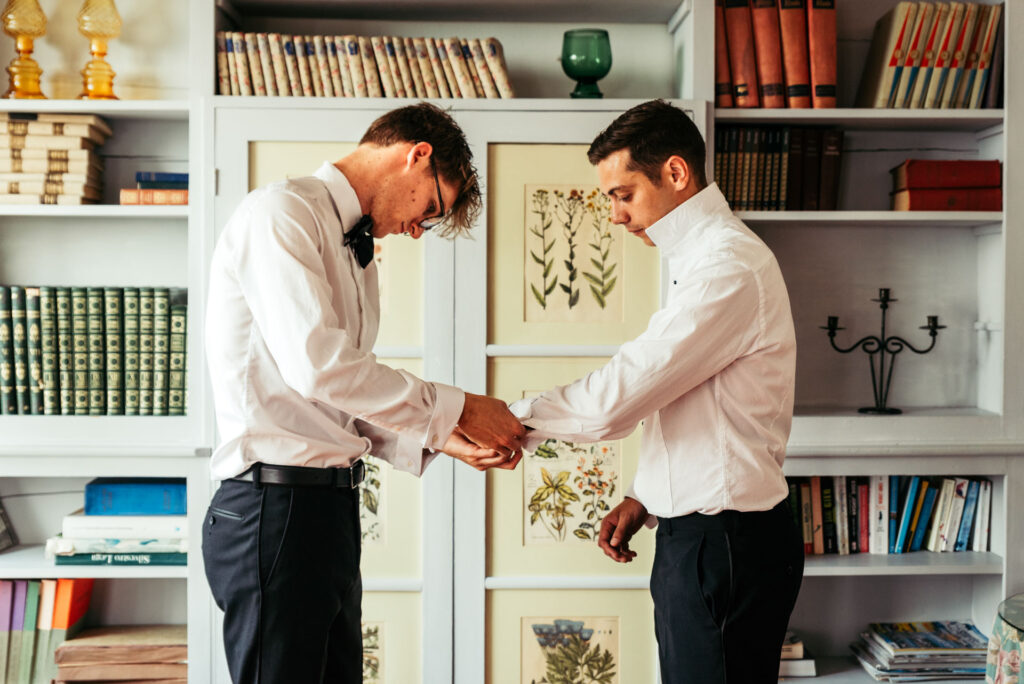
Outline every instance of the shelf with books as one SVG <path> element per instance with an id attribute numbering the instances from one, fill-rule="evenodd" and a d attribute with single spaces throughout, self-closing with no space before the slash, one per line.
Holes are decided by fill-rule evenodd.
<path id="1" fill-rule="evenodd" d="M 716 124 L 758 124 L 839 126 L 851 130 L 969 131 L 982 132 L 1004 124 L 1005 112 L 1001 109 L 973 110 L 899 110 L 856 108 L 836 108 L 832 109 L 716 109 L 714 116 Z"/>
<path id="2" fill-rule="evenodd" d="M 774 225 L 812 225 L 824 227 L 892 227 L 896 229 L 902 227 L 971 228 L 992 227 L 1001 232 L 1004 217 L 1002 212 L 901 211 L 880 211 L 839 210 L 835 211 L 741 211 L 736 214 L 750 227 Z"/>
<path id="3" fill-rule="evenodd" d="M 83 577 L 106 578 L 159 579 L 186 578 L 188 574 L 188 566 L 146 566 L 124 565 L 58 565 L 44 557 L 44 544 L 29 544 L 19 546 L 0 554 L 0 578 L 34 578 Z"/>

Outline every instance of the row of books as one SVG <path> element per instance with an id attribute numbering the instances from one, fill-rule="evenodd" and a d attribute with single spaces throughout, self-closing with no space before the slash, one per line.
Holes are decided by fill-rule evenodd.
<path id="1" fill-rule="evenodd" d="M 842 130 L 834 129 L 762 126 L 758 127 L 734 126 L 719 126 L 715 132 L 715 176 L 720 188 L 735 211 L 835 210 L 838 205 L 841 156 L 844 136 Z"/>
<path id="2" fill-rule="evenodd" d="M 63 642 L 81 631 L 90 602 L 94 584 L 92 577 L 71 579 L 15 580 L 0 580 L 0 680 L 25 684 L 48 684 L 59 675 L 55 654 Z"/>
<path id="3" fill-rule="evenodd" d="M 153 684 L 187 684 L 187 625 L 118 625 L 88 628 L 77 635 L 64 641 L 55 652 L 58 677 L 57 684 L 68 682 L 145 682 Z"/>
<path id="4" fill-rule="evenodd" d="M 806 554 L 897 554 L 922 550 L 938 552 L 965 551 L 988 551 L 992 495 L 992 482 L 986 479 L 912 476 L 873 476 L 869 477 L 819 476 L 804 478 L 789 478 L 789 503 L 792 515 L 802 532 Z"/>
<path id="5" fill-rule="evenodd" d="M 780 662 L 779 673 L 779 678 L 794 677 L 814 677 L 817 673 L 816 663 L 800 637 L 793 630 L 787 630 L 783 644 Z"/>
<path id="6" fill-rule="evenodd" d="M 892 206 L 893 210 L 972 211 L 1002 211 L 1002 169 L 1000 160 L 936 160 L 908 159 L 891 170 L 893 179 Z"/>
<path id="7" fill-rule="evenodd" d="M 971 621 L 944 621 L 897 623 L 872 623 L 850 647 L 862 667 L 877 681 L 902 682 L 969 680 L 983 681 L 985 677 L 988 640 Z"/>
<path id="8" fill-rule="evenodd" d="M 717 107 L 755 108 L 835 108 L 837 99 L 836 18 L 835 0 L 716 0 L 715 45 L 715 101 Z"/>
<path id="9" fill-rule="evenodd" d="M 185 411 L 187 292 L 184 288 L 148 287 L 28 287 L 0 285 L 0 415 L 183 415 Z"/>
<path id="10" fill-rule="evenodd" d="M 63 517 L 61 533 L 46 540 L 45 555 L 59 565 L 183 565 L 187 564 L 188 536 L 186 482 L 183 478 L 96 478 L 85 485 L 83 509 Z"/>
<path id="11" fill-rule="evenodd" d="M 988 108 L 1000 106 L 1003 63 L 1003 6 L 969 2 L 920 2 L 900 1 L 876 23 L 869 54 L 856 97 L 856 106 L 880 108 Z"/>
<path id="12" fill-rule="evenodd" d="M 216 35 L 216 53 L 219 95 L 232 95 L 329 97 L 514 98 L 501 43 L 495 38 L 478 39 L 383 36 L 332 36 L 218 31 Z"/>
<path id="13" fill-rule="evenodd" d="M 6 127 L 6 135 L 0 135 L 0 204 L 60 204 L 73 205 L 99 202 L 102 198 L 102 160 L 94 149 L 104 144 L 113 132 L 101 117 L 89 114 L 55 114 L 7 113 L 0 116 Z"/>
<path id="14" fill-rule="evenodd" d="M 138 171 L 135 176 L 136 181 L 134 187 L 121 188 L 119 195 L 119 204 L 124 205 L 188 205 L 188 173 L 166 172 Z"/>

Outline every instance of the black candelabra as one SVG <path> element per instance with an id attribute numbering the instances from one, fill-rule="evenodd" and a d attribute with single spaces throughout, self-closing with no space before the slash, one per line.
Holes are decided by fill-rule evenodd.
<path id="1" fill-rule="evenodd" d="M 886 312 L 891 302 L 899 301 L 891 297 L 889 288 L 880 288 L 878 299 L 871 300 L 879 303 L 881 311 L 881 333 L 877 336 L 872 335 L 864 337 L 847 349 L 839 347 L 835 341 L 837 331 L 846 329 L 838 326 L 838 316 L 827 316 L 827 325 L 820 328 L 827 331 L 831 345 L 836 351 L 846 354 L 860 348 L 868 354 L 875 405 L 858 409 L 860 413 L 881 414 L 901 414 L 901 409 L 886 406 L 891 385 L 895 356 L 905 348 L 919 354 L 924 354 L 932 350 L 936 344 L 938 331 L 947 327 L 938 323 L 938 316 L 927 315 L 927 325 L 919 328 L 929 331 L 931 342 L 927 348 L 917 349 L 908 341 L 898 336 L 892 335 L 886 337 Z"/>

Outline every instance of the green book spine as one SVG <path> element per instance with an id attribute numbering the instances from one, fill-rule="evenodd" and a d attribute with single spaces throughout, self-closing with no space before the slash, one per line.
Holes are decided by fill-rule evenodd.
<path id="1" fill-rule="evenodd" d="M 40 289 L 36 287 L 26 287 L 25 291 L 26 307 L 26 320 L 28 339 L 28 358 L 30 407 L 32 415 L 43 415 L 44 411 L 43 396 L 41 324 L 40 297 Z"/>
<path id="2" fill-rule="evenodd" d="M 59 405 L 61 415 L 70 415 L 74 413 L 73 356 L 71 310 L 71 290 L 67 287 L 58 287 L 56 291 L 57 357 L 58 369 Z"/>
<path id="3" fill-rule="evenodd" d="M 30 415 L 31 409 L 29 386 L 27 320 L 25 287 L 17 286 L 10 286 L 12 318 L 12 333 L 17 411 L 19 415 Z"/>
<path id="4" fill-rule="evenodd" d="M 124 377 L 125 415 L 139 415 L 140 409 L 139 376 L 139 288 L 125 287 L 123 293 L 124 317 L 123 321 L 124 335 Z"/>
<path id="5" fill-rule="evenodd" d="M 139 289 L 139 371 L 140 415 L 153 415 L 153 381 L 154 359 L 154 289 L 145 287 Z"/>
<path id="6" fill-rule="evenodd" d="M 40 580 L 28 580 L 26 604 L 23 629 L 21 639 L 21 651 L 19 663 L 19 677 L 13 681 L 20 682 L 28 682 L 32 681 L 34 658 L 38 631 L 37 627 L 40 597 Z"/>
<path id="7" fill-rule="evenodd" d="M 71 327 L 73 388 L 74 396 L 74 415 L 89 415 L 89 352 L 87 302 L 87 292 L 85 288 L 74 287 L 70 289 L 71 305 Z"/>
<path id="8" fill-rule="evenodd" d="M 43 397 L 43 411 L 45 415 L 60 415 L 59 390 L 57 324 L 56 319 L 56 289 L 52 287 L 40 287 L 40 319 L 42 363 Z"/>
<path id="9" fill-rule="evenodd" d="M 107 415 L 121 415 L 125 414 L 123 388 L 123 292 L 121 288 L 107 286 L 104 290 L 104 311 L 105 331 L 106 389 Z"/>
<path id="10" fill-rule="evenodd" d="M 106 411 L 105 370 L 105 350 L 103 289 L 98 287 L 89 287 L 87 291 L 87 316 L 88 362 L 89 416 L 104 415 Z"/>
<path id="11" fill-rule="evenodd" d="M 162 565 L 187 565 L 187 553 L 181 552 L 157 553 L 86 553 L 55 556 L 55 565 L 108 565 L 131 566 Z"/>
<path id="12" fill-rule="evenodd" d="M 15 391 L 14 372 L 14 360 L 10 287 L 0 285 L 0 415 L 17 414 L 17 396 Z"/>
<path id="13" fill-rule="evenodd" d="M 176 302 L 188 296 L 184 293 L 172 292 L 170 322 L 169 390 L 169 415 L 185 415 L 184 395 L 185 389 L 187 323 L 187 304 Z"/>
<path id="14" fill-rule="evenodd" d="M 154 288 L 154 332 L 153 395 L 153 415 L 169 415 L 169 367 L 170 345 L 170 293 L 168 288 Z"/>

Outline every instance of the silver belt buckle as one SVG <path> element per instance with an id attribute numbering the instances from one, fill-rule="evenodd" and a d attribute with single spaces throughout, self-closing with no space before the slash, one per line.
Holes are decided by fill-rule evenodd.
<path id="1" fill-rule="evenodd" d="M 360 459 L 354 463 L 348 468 L 349 480 L 347 483 L 343 482 L 339 482 L 339 486 L 345 486 L 354 489 L 360 485 L 365 480 L 365 462 Z"/>

